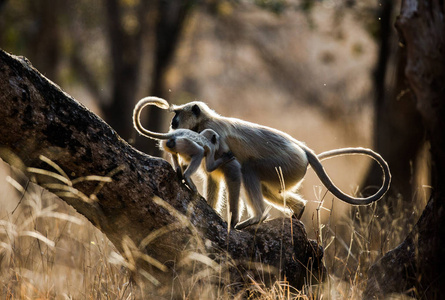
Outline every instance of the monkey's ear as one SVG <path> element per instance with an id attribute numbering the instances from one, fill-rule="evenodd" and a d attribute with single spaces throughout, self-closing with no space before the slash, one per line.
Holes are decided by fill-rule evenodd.
<path id="1" fill-rule="evenodd" d="M 194 106 L 193 104 L 192 110 L 193 114 L 197 117 L 200 115 L 201 111 L 201 110 L 197 104 L 195 104 Z"/>
<path id="2" fill-rule="evenodd" d="M 217 138 L 215 134 L 213 134 L 211 139 L 211 143 L 214 144 L 218 143 L 217 142 Z"/>

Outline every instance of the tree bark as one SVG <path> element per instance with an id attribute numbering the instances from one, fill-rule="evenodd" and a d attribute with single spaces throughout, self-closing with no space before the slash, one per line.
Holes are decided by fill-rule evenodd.
<path id="1" fill-rule="evenodd" d="M 384 295 L 394 292 L 409 292 L 418 298 L 431 299 L 439 299 L 443 293 L 443 283 L 445 279 L 445 186 L 443 182 L 445 175 L 445 135 L 443 130 L 445 126 L 445 24 L 444 20 L 445 6 L 444 1 L 419 1 L 411 0 L 402 2 L 401 14 L 396 23 L 398 29 L 407 54 L 407 65 L 405 69 L 405 74 L 416 99 L 417 108 L 427 131 L 427 137 L 431 145 L 431 157 L 432 195 L 422 215 L 413 230 L 401 245 L 389 252 L 370 268 L 367 288 L 364 294 L 365 299 L 380 298 Z"/>
<path id="2" fill-rule="evenodd" d="M 306 282 L 314 282 L 323 277 L 324 269 L 321 261 L 324 250 L 313 241 L 309 241 L 302 223 L 296 220 L 278 219 L 241 231 L 227 229 L 227 225 L 207 204 L 203 198 L 194 195 L 176 179 L 176 175 L 169 163 L 162 159 L 148 156 L 136 150 L 119 137 L 112 128 L 36 71 L 26 59 L 12 56 L 0 50 L 0 146 L 8 148 L 23 161 L 26 166 L 56 172 L 54 168 L 41 160 L 41 155 L 48 157 L 69 175 L 72 179 L 90 175 L 110 176 L 113 180 L 102 185 L 94 181 L 81 181 L 72 185 L 71 194 L 63 193 L 61 197 L 102 231 L 123 255 L 130 259 L 129 251 L 135 249 L 159 261 L 164 267 L 157 267 L 133 256 L 136 272 L 144 270 L 159 280 L 163 288 L 157 287 L 151 293 L 174 296 L 177 291 L 173 278 L 184 272 L 193 272 L 184 259 L 190 251 L 208 255 L 219 266 L 224 266 L 227 276 L 220 279 L 214 284 L 236 290 L 251 285 L 251 278 L 263 283 L 270 284 L 279 279 L 286 279 L 293 286 L 299 288 Z M 196 260 L 193 266 L 194 272 L 207 265 Z M 39 175 L 38 184 L 48 183 L 49 176 Z M 74 189 L 90 197 L 81 199 Z M 149 243 L 145 238 L 151 234 L 152 239 Z"/>
<path id="3" fill-rule="evenodd" d="M 380 15 L 380 46 L 377 65 L 374 72 L 375 106 L 374 149 L 383 156 L 391 167 L 392 178 L 390 190 L 383 201 L 380 201 L 377 210 L 383 210 L 383 203 L 387 205 L 391 213 L 404 213 L 397 210 L 398 195 L 402 195 L 404 204 L 412 208 L 415 191 L 412 184 L 413 178 L 412 166 L 416 164 L 417 157 L 424 142 L 424 130 L 420 114 L 416 108 L 412 92 L 408 92 L 408 88 L 404 72 L 406 64 L 406 49 L 399 47 L 397 38 L 393 33 L 393 15 L 394 5 L 393 0 L 383 0 Z M 373 164 L 362 186 L 367 187 L 379 187 L 381 170 L 379 166 Z M 369 189 L 369 194 L 373 193 L 375 189 Z"/>

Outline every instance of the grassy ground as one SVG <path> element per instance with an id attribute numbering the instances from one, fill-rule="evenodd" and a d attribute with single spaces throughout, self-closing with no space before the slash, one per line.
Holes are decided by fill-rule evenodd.
<path id="1" fill-rule="evenodd" d="M 2 211 L 0 221 L 0 265 L 1 299 L 129 299 L 136 294 L 135 287 L 130 281 L 129 271 L 117 264 L 112 263 L 113 256 L 117 256 L 111 244 L 104 235 L 70 207 L 49 193 L 33 186 L 27 185 L 25 195 L 21 196 L 24 188 L 8 176 L 8 183 L 16 186 L 21 191 L 15 192 L 2 187 L 2 206 L 6 207 L 5 202 L 15 203 L 16 207 L 12 210 Z"/>
<path id="2" fill-rule="evenodd" d="M 24 181 L 20 184 L 18 179 L 7 167 L 3 166 L 0 191 L 2 210 L 0 216 L 0 299 L 143 299 L 149 296 L 153 283 L 133 276 L 131 264 L 115 251 L 113 246 L 104 235 L 70 207 L 50 193 Z M 265 287 L 264 283 L 253 281 L 249 289 L 253 299 L 360 299 L 366 283 L 368 269 L 371 263 L 388 250 L 397 245 L 410 229 L 406 215 L 419 212 L 404 212 L 402 199 L 394 210 L 400 213 L 396 216 L 388 212 L 379 216 L 374 215 L 376 205 L 369 206 L 364 210 L 353 209 L 340 222 L 332 223 L 330 217 L 326 223 L 319 222 L 322 210 L 332 215 L 335 208 L 326 208 L 324 202 L 328 196 L 320 194 L 318 206 L 312 215 L 312 224 L 306 224 L 306 229 L 312 232 L 325 249 L 324 262 L 328 270 L 327 281 L 321 285 L 314 285 L 309 282 L 299 291 L 284 282 L 277 282 L 271 287 Z M 208 295 L 208 299 L 228 299 L 241 298 L 241 295 L 230 295 L 223 289 L 215 290 L 214 286 L 202 278 L 224 276 L 222 269 L 208 264 L 210 269 L 180 276 L 175 281 L 180 287 L 183 299 L 193 299 L 194 295 Z M 347 232 L 350 237 L 338 235 L 337 231 Z M 205 256 L 193 258 L 205 261 Z M 401 294 L 395 298 L 407 298 Z M 150 274 L 141 274 L 148 278 Z"/>

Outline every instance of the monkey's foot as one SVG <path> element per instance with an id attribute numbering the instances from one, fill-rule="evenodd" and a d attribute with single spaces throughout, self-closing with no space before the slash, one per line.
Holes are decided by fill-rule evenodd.
<path id="1" fill-rule="evenodd" d="M 180 182 L 182 182 L 184 178 L 182 172 L 182 170 L 179 166 L 176 170 L 177 180 Z"/>
<path id="2" fill-rule="evenodd" d="M 301 217 L 302 216 L 305 209 L 305 206 L 307 202 L 306 200 L 303 201 L 299 201 L 294 203 L 290 202 L 288 205 L 288 209 L 289 207 L 293 212 L 293 214 L 292 215 L 296 217 L 299 221 Z"/>
<path id="3" fill-rule="evenodd" d="M 238 216 L 234 217 L 233 214 L 230 219 L 230 227 L 234 229 L 236 229 L 237 224 L 238 226 L 239 220 Z"/>
<path id="4" fill-rule="evenodd" d="M 238 230 L 241 230 L 249 226 L 259 224 L 263 222 L 268 216 L 268 214 L 266 214 L 262 216 L 257 216 L 247 219 L 242 222 L 235 225 L 234 228 Z"/>
<path id="5" fill-rule="evenodd" d="M 305 209 L 305 206 L 303 206 L 303 208 L 298 212 L 294 212 L 293 215 L 299 220 L 300 220 L 302 216 Z"/>
<path id="6" fill-rule="evenodd" d="M 198 191 L 195 185 L 190 178 L 184 178 L 184 181 L 185 183 L 192 192 L 196 194 L 198 193 Z"/>

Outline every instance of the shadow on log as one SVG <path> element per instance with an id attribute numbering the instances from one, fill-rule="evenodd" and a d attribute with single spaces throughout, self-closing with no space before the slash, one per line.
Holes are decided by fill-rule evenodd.
<path id="1" fill-rule="evenodd" d="M 212 267 L 219 277 L 215 282 L 216 287 L 224 288 L 232 293 L 241 291 L 254 281 L 271 285 L 277 280 L 287 280 L 289 284 L 299 289 L 306 283 L 316 283 L 325 274 L 322 262 L 323 249 L 313 241 L 308 241 L 303 223 L 293 219 L 277 219 L 243 231 L 228 230 L 227 225 L 207 204 L 204 199 L 193 194 L 183 185 L 176 180 L 177 176 L 169 163 L 162 159 L 148 156 L 136 150 L 123 140 L 102 120 L 44 77 L 24 58 L 12 56 L 0 50 L 0 147 L 11 151 L 21 159 L 26 166 L 56 172 L 53 166 L 42 160 L 42 155 L 56 164 L 72 179 L 91 175 L 108 176 L 112 181 L 79 180 L 59 196 L 102 231 L 123 255 L 134 260 L 135 270 L 153 279 L 155 293 L 167 296 L 176 293 L 174 278 L 180 274 Z M 39 183 L 55 179 L 48 174 L 38 175 Z M 195 257 L 207 257 L 202 260 Z"/>

